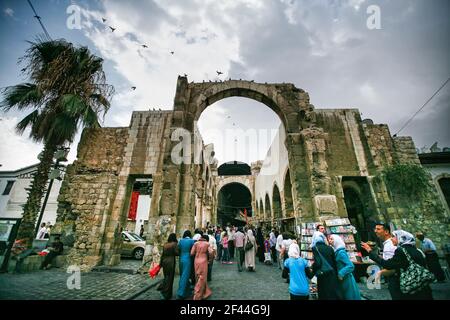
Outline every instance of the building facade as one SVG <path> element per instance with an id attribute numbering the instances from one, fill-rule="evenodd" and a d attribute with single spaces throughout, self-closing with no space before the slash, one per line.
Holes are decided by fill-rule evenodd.
<path id="1" fill-rule="evenodd" d="M 0 218 L 21 218 L 23 214 L 23 210 L 22 206 L 27 202 L 27 193 L 26 189 L 30 186 L 32 179 L 32 175 L 37 169 L 38 163 L 30 166 L 13 171 L 0 171 Z M 57 200 L 61 185 L 61 181 L 55 180 L 52 187 L 41 221 L 47 223 L 55 224 L 56 220 L 58 202 Z"/>

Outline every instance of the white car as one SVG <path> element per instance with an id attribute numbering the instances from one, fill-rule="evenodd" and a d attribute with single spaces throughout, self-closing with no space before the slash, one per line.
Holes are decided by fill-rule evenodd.
<path id="1" fill-rule="evenodd" d="M 145 240 L 141 237 L 135 233 L 126 231 L 122 231 L 122 241 L 121 256 L 129 257 L 133 257 L 135 259 L 139 260 L 143 258 L 145 249 Z"/>

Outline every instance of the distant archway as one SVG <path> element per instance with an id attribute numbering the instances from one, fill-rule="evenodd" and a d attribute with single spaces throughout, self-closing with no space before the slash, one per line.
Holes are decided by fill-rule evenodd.
<path id="1" fill-rule="evenodd" d="M 273 216 L 272 216 L 275 221 L 277 221 L 282 218 L 282 213 L 281 198 L 279 189 L 277 185 L 275 184 L 274 183 L 272 200 L 273 206 Z"/>
<path id="2" fill-rule="evenodd" d="M 219 225 L 225 225 L 229 224 L 238 226 L 245 225 L 245 219 L 242 214 L 246 208 L 247 212 L 247 216 L 252 218 L 252 211 L 251 200 L 252 198 L 250 190 L 243 184 L 234 182 L 225 185 L 219 190 L 218 195 L 217 220 Z"/>
<path id="3" fill-rule="evenodd" d="M 265 197 L 264 215 L 264 221 L 266 221 L 270 219 L 272 215 L 272 212 L 270 202 L 269 196 L 267 193 Z"/>
<path id="4" fill-rule="evenodd" d="M 261 199 L 259 200 L 260 206 L 259 205 L 260 209 L 260 210 L 258 218 L 260 220 L 264 220 L 264 209 L 263 200 Z"/>
<path id="5" fill-rule="evenodd" d="M 292 192 L 292 186 L 290 178 L 290 173 L 289 169 L 288 169 L 285 176 L 284 183 L 284 191 L 283 189 L 284 197 L 284 216 L 287 217 L 293 217 L 294 215 L 294 210 Z"/>

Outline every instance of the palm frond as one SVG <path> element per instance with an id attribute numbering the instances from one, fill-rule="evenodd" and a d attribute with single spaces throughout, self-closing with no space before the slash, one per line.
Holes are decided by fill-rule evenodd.
<path id="1" fill-rule="evenodd" d="M 3 91 L 4 98 L 0 105 L 0 109 L 6 112 L 14 108 L 20 110 L 31 107 L 39 108 L 44 101 L 44 95 L 36 84 L 30 83 L 24 83 L 13 86 L 6 87 Z"/>
<path id="2" fill-rule="evenodd" d="M 29 114 L 22 119 L 16 126 L 16 130 L 19 134 L 23 134 L 24 131 L 29 127 L 31 128 L 36 122 L 39 116 L 39 111 L 37 110 L 35 110 Z"/>

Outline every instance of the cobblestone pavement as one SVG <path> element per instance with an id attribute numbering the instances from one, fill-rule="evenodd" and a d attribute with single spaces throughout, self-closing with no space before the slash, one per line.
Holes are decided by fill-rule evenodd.
<path id="1" fill-rule="evenodd" d="M 67 273 L 62 269 L 51 269 L 44 271 L 40 271 L 22 274 L 0 274 L 0 299 L 67 300 L 121 300 L 133 297 L 138 300 L 159 300 L 160 296 L 156 286 L 162 277 L 162 271 L 156 279 L 150 279 L 147 274 L 141 274 L 117 272 L 97 272 L 81 273 L 81 290 L 67 288 L 67 280 L 72 275 Z M 256 272 L 238 272 L 236 264 L 224 265 L 214 261 L 212 280 L 209 285 L 213 292 L 210 300 L 289 300 L 288 285 L 281 277 L 281 271 L 275 266 L 268 266 L 257 263 Z M 359 284 L 363 298 L 373 300 L 390 300 L 390 296 L 385 284 L 381 289 L 369 290 L 365 284 Z M 450 281 L 444 283 L 437 283 L 432 285 L 434 298 L 442 300 L 450 300 Z M 123 269 L 128 268 L 134 270 L 140 265 L 140 261 L 126 260 L 119 267 Z M 174 299 L 178 288 L 179 276 L 177 275 L 174 282 Z M 243 287 L 247 290 L 237 290 Z"/>
<path id="2" fill-rule="evenodd" d="M 92 300 L 121 300 L 126 299 L 131 296 L 152 284 L 156 284 L 160 279 L 150 279 L 148 275 L 133 274 L 140 265 L 142 261 L 130 260 L 124 260 L 116 269 L 127 269 L 131 272 L 126 273 L 120 272 L 97 272 L 81 273 L 80 280 L 80 289 L 69 289 L 67 285 L 68 279 L 72 274 L 66 273 L 64 269 L 54 268 L 49 270 L 32 272 L 21 274 L 0 274 L 0 299 L 23 300 Z"/>

